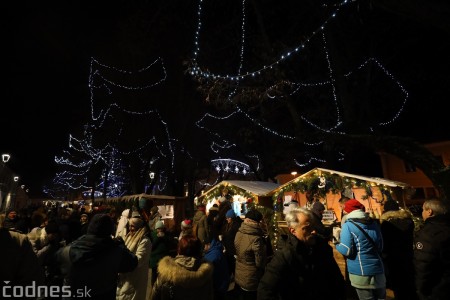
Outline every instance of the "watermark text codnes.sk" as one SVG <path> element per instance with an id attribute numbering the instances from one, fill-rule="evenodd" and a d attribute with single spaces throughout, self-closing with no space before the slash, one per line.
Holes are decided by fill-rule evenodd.
<path id="1" fill-rule="evenodd" d="M 52 286 L 36 285 L 36 282 L 33 281 L 30 285 L 24 286 L 15 286 L 9 285 L 10 281 L 3 281 L 4 285 L 2 283 L 0 298 L 10 298 L 15 299 L 19 298 L 36 297 L 58 298 L 63 297 L 84 298 L 91 297 L 90 292 L 92 291 L 86 287 L 78 289 L 72 293 L 70 286 Z"/>

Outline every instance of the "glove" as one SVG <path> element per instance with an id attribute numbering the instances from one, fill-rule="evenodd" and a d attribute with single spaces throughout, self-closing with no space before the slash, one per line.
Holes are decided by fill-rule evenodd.
<path id="1" fill-rule="evenodd" d="M 341 229 L 340 227 L 333 227 L 333 243 L 337 244 L 340 243 L 340 239 Z"/>

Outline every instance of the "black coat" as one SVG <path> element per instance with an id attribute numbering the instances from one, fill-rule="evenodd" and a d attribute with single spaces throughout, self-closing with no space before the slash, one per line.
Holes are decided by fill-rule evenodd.
<path id="1" fill-rule="evenodd" d="M 342 274 L 333 256 L 333 250 L 326 240 L 316 237 L 316 243 L 312 248 L 299 241 L 295 236 L 289 234 L 287 241 L 281 250 L 276 251 L 273 258 L 266 267 L 265 272 L 259 284 L 257 294 L 258 300 L 273 299 L 281 299 L 285 300 L 294 299 L 346 299 L 345 291 L 346 285 Z"/>
<path id="2" fill-rule="evenodd" d="M 382 255 L 385 268 L 386 282 L 386 287 L 393 290 L 396 299 L 401 300 L 412 300 L 417 299 L 414 278 L 414 270 L 413 259 L 414 255 L 413 248 L 414 226 L 414 222 L 411 215 L 405 210 L 384 212 L 381 218 L 381 225 L 380 227 L 383 238 L 383 248 Z"/>
<path id="3" fill-rule="evenodd" d="M 415 235 L 414 250 L 414 262 L 416 273 L 416 283 L 419 299 L 428 299 L 439 300 L 450 299 L 450 215 L 438 215 L 433 217 L 427 218 L 422 229 Z"/>
<path id="4" fill-rule="evenodd" d="M 78 290 L 90 289 L 90 299 L 115 299 L 117 286 L 118 273 L 130 272 L 137 267 L 138 261 L 136 255 L 129 251 L 126 247 L 123 241 L 119 242 L 113 240 L 109 237 L 100 237 L 93 235 L 87 234 L 82 236 L 69 245 L 59 250 L 56 255 L 61 267 L 61 272 L 65 278 L 65 284 L 70 286 L 73 294 Z"/>

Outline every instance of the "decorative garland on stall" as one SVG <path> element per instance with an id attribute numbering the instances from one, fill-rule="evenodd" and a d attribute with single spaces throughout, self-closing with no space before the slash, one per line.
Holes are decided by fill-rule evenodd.
<path id="1" fill-rule="evenodd" d="M 272 219 L 272 227 L 270 231 L 272 244 L 274 249 L 277 249 L 277 243 L 280 236 L 278 225 L 278 221 L 283 220 L 283 201 L 285 193 L 290 192 L 307 194 L 312 201 L 315 199 L 326 199 L 326 195 L 330 192 L 334 194 L 341 193 L 346 190 L 350 190 L 354 188 L 362 188 L 365 190 L 366 194 L 361 197 L 361 200 L 372 199 L 378 203 L 382 203 L 388 200 L 392 199 L 391 193 L 392 191 L 384 185 L 380 185 L 363 180 L 342 176 L 337 174 L 333 174 L 314 172 L 310 176 L 300 177 L 273 194 L 272 198 L 273 202 L 274 213 Z M 376 186 L 381 190 L 382 199 L 378 199 L 373 197 L 372 187 Z"/>

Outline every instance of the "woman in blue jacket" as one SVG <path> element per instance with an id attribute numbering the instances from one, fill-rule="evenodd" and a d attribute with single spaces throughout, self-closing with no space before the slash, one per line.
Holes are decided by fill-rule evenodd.
<path id="1" fill-rule="evenodd" d="M 383 263 L 380 255 L 383 247 L 383 242 L 379 224 L 368 216 L 364 211 L 364 207 L 357 199 L 351 199 L 345 203 L 344 212 L 347 213 L 346 221 L 342 226 L 340 238 L 336 243 L 336 249 L 346 258 L 351 285 L 356 289 L 359 299 L 385 299 L 386 295 L 386 282 Z"/>

